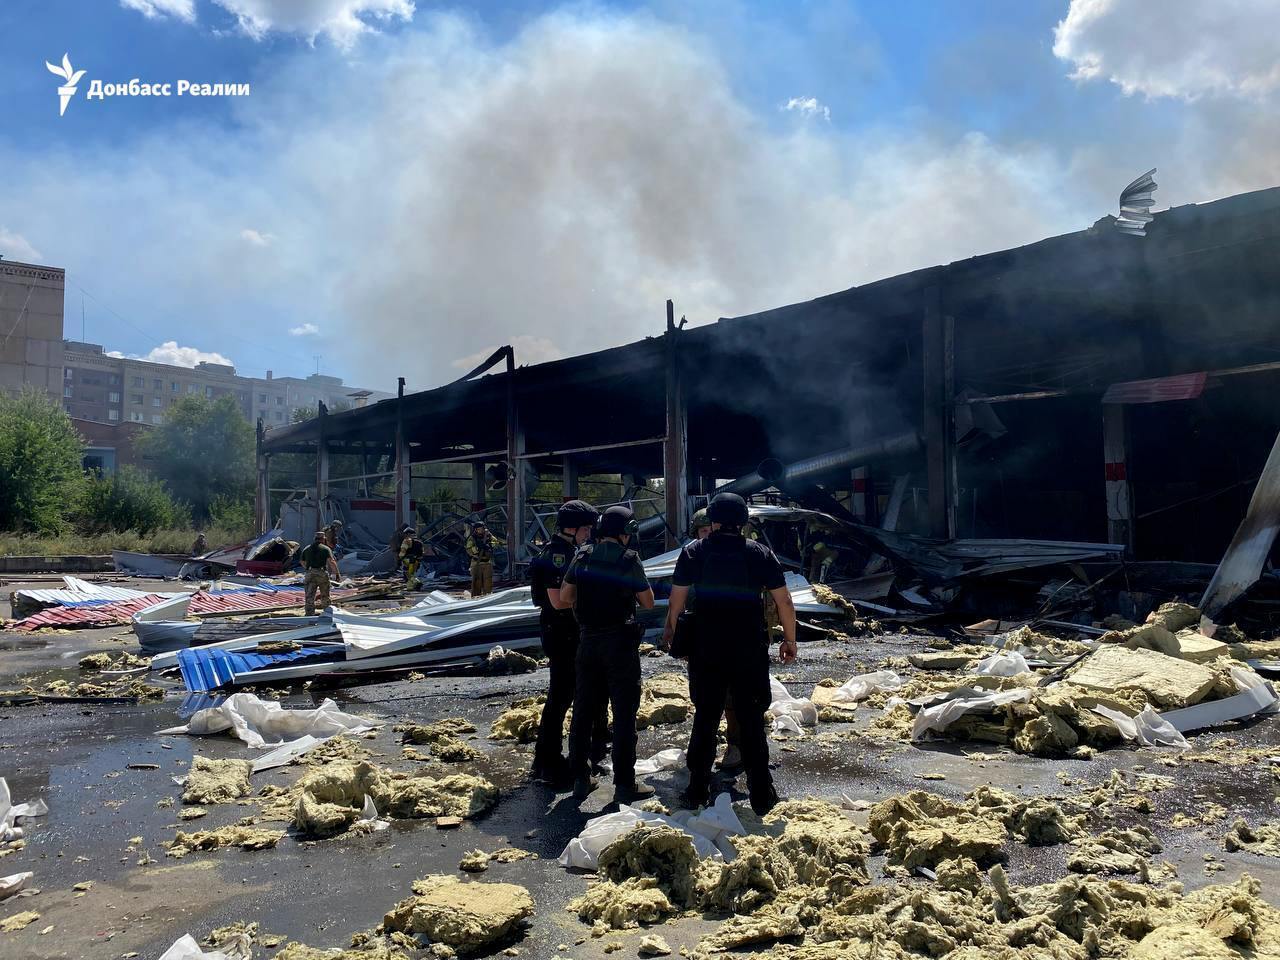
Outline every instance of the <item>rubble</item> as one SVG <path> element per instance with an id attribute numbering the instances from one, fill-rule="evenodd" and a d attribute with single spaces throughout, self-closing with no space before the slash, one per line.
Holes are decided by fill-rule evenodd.
<path id="1" fill-rule="evenodd" d="M 167 845 L 167 856 L 181 859 L 189 852 L 214 850 L 234 846 L 247 850 L 259 850 L 273 848 L 285 835 L 285 831 L 269 830 L 238 824 L 212 830 L 189 833 L 178 831 L 174 839 Z"/>
<path id="2" fill-rule="evenodd" d="M 869 815 L 869 829 L 879 847 L 886 849 L 890 863 L 900 864 L 910 871 L 920 866 L 935 867 L 944 860 L 966 857 L 978 863 L 990 863 L 1003 858 L 1002 846 L 1008 837 L 1008 831 L 1000 819 L 980 815 L 965 807 L 925 791 L 914 791 L 907 795 L 888 798 L 872 808 Z"/>
<path id="3" fill-rule="evenodd" d="M 40 913 L 33 911 L 23 911 L 0 920 L 0 932 L 10 933 L 21 930 L 30 925 L 40 918 Z"/>
<path id="4" fill-rule="evenodd" d="M 796 915 L 781 912 L 776 905 L 769 905 L 751 914 L 733 917 L 723 923 L 714 933 L 702 938 L 699 943 L 699 949 L 711 952 L 724 952 L 748 946 L 774 942 L 799 936 L 804 928 Z"/>
<path id="5" fill-rule="evenodd" d="M 119 652 L 105 652 L 90 654 L 80 659 L 78 665 L 82 671 L 94 671 L 98 672 L 143 669 L 150 667 L 150 658 L 138 656 L 126 651 Z"/>
<path id="6" fill-rule="evenodd" d="M 269 819 L 288 819 L 299 832 L 313 836 L 331 836 L 344 831 L 361 818 L 367 796 L 381 815 L 397 819 L 440 817 L 472 817 L 491 807 L 497 800 L 498 790 L 489 781 L 467 774 L 455 774 L 441 778 L 414 776 L 386 770 L 368 760 L 339 759 L 311 767 L 290 789 L 275 797 L 264 815 Z"/>
<path id="7" fill-rule="evenodd" d="M 468 883 L 451 876 L 430 875 L 412 884 L 414 896 L 400 902 L 384 917 L 383 926 L 385 930 L 425 936 L 431 942 L 444 944 L 461 953 L 472 953 L 511 936 L 523 920 L 534 914 L 534 903 L 527 889 L 518 885 L 506 883 Z"/>
<path id="8" fill-rule="evenodd" d="M 1125 874 L 1144 873 L 1147 867 L 1146 855 L 1160 852 L 1162 848 L 1149 829 L 1139 825 L 1126 830 L 1116 829 L 1109 830 L 1099 835 L 1074 841 L 1078 847 L 1069 855 L 1067 865 L 1069 870 L 1081 873 L 1120 873 Z"/>
<path id="9" fill-rule="evenodd" d="M 516 701 L 493 721 L 488 738 L 492 740 L 514 740 L 519 743 L 533 743 L 537 738 L 542 711 L 546 696 L 524 698 Z"/>
<path id="10" fill-rule="evenodd" d="M 1068 678 L 1071 684 L 1088 689 L 1111 693 L 1140 690 L 1157 708 L 1176 708 L 1189 706 L 1203 700 L 1218 684 L 1217 673 L 1205 666 L 1184 661 L 1152 650 L 1111 646 L 1100 649 L 1085 660 Z"/>
<path id="11" fill-rule="evenodd" d="M 251 791 L 250 778 L 252 763 L 246 760 L 232 759 L 213 759 L 197 755 L 192 762 L 182 796 L 183 803 L 201 806 L 229 802 L 248 795 Z"/>
<path id="12" fill-rule="evenodd" d="M 508 650 L 500 646 L 496 646 L 489 650 L 485 666 L 488 672 L 494 674 L 519 674 L 531 672 L 539 668 L 539 662 L 535 659 L 515 650 Z"/>
<path id="13" fill-rule="evenodd" d="M 682 722 L 690 716 L 693 710 L 689 694 L 688 679 L 683 673 L 663 673 L 644 680 L 641 690 L 641 700 L 636 722 L 637 731 L 656 726 Z"/>
<path id="14" fill-rule="evenodd" d="M 1244 851 L 1262 856 L 1280 857 L 1280 823 L 1264 823 L 1255 828 L 1250 827 L 1244 819 L 1236 819 L 1222 839 L 1226 851 Z"/>
<path id="15" fill-rule="evenodd" d="M 641 937 L 637 947 L 638 956 L 666 956 L 671 954 L 672 950 L 668 943 L 661 936 L 650 934 Z"/>

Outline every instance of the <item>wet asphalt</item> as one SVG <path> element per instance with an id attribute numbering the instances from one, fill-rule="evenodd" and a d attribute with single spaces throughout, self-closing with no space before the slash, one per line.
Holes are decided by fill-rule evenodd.
<path id="1" fill-rule="evenodd" d="M 523 883 L 538 910 L 526 934 L 511 943 L 522 957 L 599 957 L 611 941 L 623 941 L 621 956 L 634 956 L 641 931 L 625 931 L 577 944 L 590 931 L 563 907 L 586 887 L 587 875 L 565 871 L 554 862 L 565 845 L 612 798 L 608 780 L 582 804 L 524 779 L 532 748 L 484 739 L 489 725 L 513 700 L 542 692 L 546 671 L 516 677 L 440 676 L 346 687 L 289 691 L 280 698 L 287 707 L 311 707 L 330 695 L 345 709 L 389 721 L 366 746 L 380 763 L 408 770 L 393 723 L 464 715 L 480 729 L 470 743 L 485 753 L 484 761 L 462 767 L 490 778 L 503 792 L 493 811 L 452 831 L 425 821 L 402 821 L 379 833 L 308 842 L 287 836 L 274 850 L 194 853 L 179 861 L 166 857 L 164 845 L 178 829 L 212 829 L 256 813 L 257 803 L 217 804 L 204 819 L 179 824 L 180 788 L 172 779 L 185 773 L 193 755 L 250 757 L 243 743 L 223 737 L 157 736 L 157 731 L 183 723 L 184 692 L 175 684 L 162 702 L 144 704 L 42 703 L 0 707 L 0 776 L 6 777 L 15 801 L 45 799 L 49 816 L 28 822 L 26 847 L 0 859 L 0 875 L 32 870 L 38 894 L 0 903 L 0 919 L 29 909 L 41 918 L 19 932 L 0 934 L 0 956 L 7 958 L 156 958 L 184 932 L 198 937 L 232 921 L 257 921 L 262 931 L 322 947 L 347 946 L 353 933 L 371 928 L 426 873 L 454 873 L 465 851 L 516 845 L 539 858 L 497 865 L 472 879 Z M 1024 757 L 990 744 L 908 744 L 859 735 L 873 714 L 863 709 L 851 724 L 821 723 L 815 735 L 770 743 L 780 793 L 871 802 L 917 788 L 956 798 L 984 783 L 1025 795 L 1067 796 L 1088 790 L 1118 768 L 1170 776 L 1172 786 L 1152 795 L 1153 815 L 1131 814 L 1116 824 L 1144 823 L 1155 832 L 1182 882 L 1189 888 L 1250 874 L 1262 880 L 1264 897 L 1280 904 L 1280 860 L 1223 851 L 1220 836 L 1237 815 L 1255 823 L 1280 817 L 1279 779 L 1266 762 L 1235 765 L 1185 762 L 1166 769 L 1157 750 L 1114 749 L 1085 762 Z M 86 651 L 136 649 L 126 628 L 0 635 L 0 689 L 81 677 L 75 664 Z M 841 680 L 932 642 L 928 636 L 892 634 L 850 643 L 802 642 L 800 662 L 771 668 L 798 697 L 824 676 Z M 1193 747 L 1227 757 L 1239 747 L 1280 745 L 1280 717 L 1194 735 Z M 1035 848 L 1009 843 L 1009 875 L 1019 885 L 1063 877 L 1069 846 Z M 689 722 L 640 732 L 638 756 L 687 743 Z M 715 927 L 714 918 L 670 921 L 657 929 L 677 951 Z M 1225 822 L 1204 827 L 1175 829 L 1168 824 L 1175 812 L 1195 814 L 1213 802 L 1229 809 Z M 648 780 L 670 806 L 684 783 L 680 774 L 660 774 Z M 291 767 L 254 775 L 254 786 L 290 782 L 301 771 Z M 646 676 L 680 668 L 668 657 L 642 660 Z M 879 876 L 884 858 L 872 857 L 870 875 Z M 71 890 L 81 881 L 94 881 L 86 893 Z M 997 760 L 970 759 L 970 753 L 996 754 Z M 159 769 L 128 769 L 139 762 Z"/>

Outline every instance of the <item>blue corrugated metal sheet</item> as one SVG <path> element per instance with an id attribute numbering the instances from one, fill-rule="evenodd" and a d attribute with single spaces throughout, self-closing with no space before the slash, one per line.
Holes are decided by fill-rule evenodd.
<path id="1" fill-rule="evenodd" d="M 197 692 L 216 690 L 229 684 L 235 676 L 265 667 L 293 664 L 315 660 L 338 659 L 342 653 L 331 648 L 304 648 L 300 650 L 272 654 L 244 653 L 235 653 L 220 649 L 209 649 L 197 647 L 178 651 L 178 663 L 184 683 L 190 691 Z"/>

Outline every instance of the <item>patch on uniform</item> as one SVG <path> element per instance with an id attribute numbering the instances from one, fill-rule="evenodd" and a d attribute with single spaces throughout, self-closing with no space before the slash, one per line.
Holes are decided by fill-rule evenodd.
<path id="1" fill-rule="evenodd" d="M 566 557 L 560 553 L 556 553 L 552 555 L 553 566 L 560 567 L 565 565 L 566 561 Z"/>

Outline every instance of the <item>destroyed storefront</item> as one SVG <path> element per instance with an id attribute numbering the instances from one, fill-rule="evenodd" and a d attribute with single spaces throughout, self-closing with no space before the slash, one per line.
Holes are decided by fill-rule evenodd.
<path id="1" fill-rule="evenodd" d="M 882 530 L 946 541 L 990 540 L 988 548 L 1017 556 L 1022 540 L 1115 545 L 1129 562 L 1127 591 L 1142 596 L 1126 613 L 1141 618 L 1162 599 L 1204 587 L 1242 518 L 1280 427 L 1280 407 L 1269 401 L 1280 384 L 1273 320 L 1280 298 L 1272 265 L 1279 250 L 1280 190 L 1273 189 L 1158 213 L 1143 237 L 1124 234 L 1107 217 L 1085 231 L 873 283 L 808 302 L 699 327 L 683 327 L 670 310 L 665 335 L 597 353 L 528 367 L 502 349 L 473 375 L 453 384 L 267 432 L 260 439 L 259 513 L 267 525 L 274 459 L 293 456 L 310 464 L 312 497 L 352 486 L 329 469 L 338 456 L 368 465 L 355 484 L 375 475 L 388 491 L 393 525 L 416 519 L 412 480 L 445 463 L 471 466 L 470 496 L 424 526 L 442 567 L 465 568 L 460 540 L 467 517 L 481 514 L 505 537 L 512 512 L 523 518 L 509 556 L 499 553 L 499 565 L 518 581 L 531 551 L 545 536 L 556 501 L 530 500 L 540 480 L 566 498 L 577 494 L 588 477 L 622 478 L 616 496 L 635 498 L 649 555 L 676 546 L 694 509 L 725 483 Z M 843 544 L 844 575 L 885 570 L 892 557 L 856 555 L 856 544 Z M 1104 570 L 1088 569 L 1071 589 L 1092 583 Z"/>

